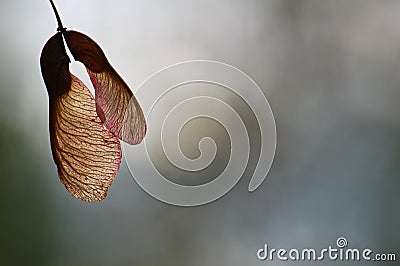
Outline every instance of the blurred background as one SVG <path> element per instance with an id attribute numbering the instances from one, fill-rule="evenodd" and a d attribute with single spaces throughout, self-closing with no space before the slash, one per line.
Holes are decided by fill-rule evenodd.
<path id="1" fill-rule="evenodd" d="M 190 208 L 175 207 L 160 202 L 148 195 L 134 182 L 124 161 L 106 200 L 98 203 L 81 202 L 70 195 L 58 179 L 50 149 L 48 129 L 48 98 L 40 72 L 39 61 L 41 50 L 47 39 L 55 33 L 57 26 L 50 4 L 47 0 L 23 1 L 2 0 L 0 12 L 0 183 L 0 265 L 9 265 L 286 265 L 294 262 L 259 261 L 255 253 L 266 243 L 272 248 L 326 248 L 342 236 L 346 237 L 350 247 L 397 254 L 399 260 L 400 236 L 399 232 L 400 144 L 400 1 L 345 0 L 329 1 L 304 0 L 190 1 L 137 1 L 119 0 L 55 1 L 65 26 L 87 34 L 101 45 L 111 63 L 134 90 L 151 74 L 171 64 L 194 59 L 209 59 L 228 63 L 246 72 L 257 82 L 267 97 L 275 116 L 278 138 L 275 160 L 267 178 L 259 189 L 252 194 L 246 190 L 252 173 L 248 170 L 238 185 L 224 197 L 208 205 Z M 71 70 L 88 84 L 88 78 L 80 64 L 72 61 Z M 355 262 L 334 262 L 326 260 L 315 265 L 353 265 Z M 371 262 L 371 265 L 385 265 L 389 263 Z"/>

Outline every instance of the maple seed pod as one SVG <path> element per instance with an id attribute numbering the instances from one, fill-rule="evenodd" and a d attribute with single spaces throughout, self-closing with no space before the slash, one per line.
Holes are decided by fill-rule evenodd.
<path id="1" fill-rule="evenodd" d="M 52 0 L 50 0 L 58 22 L 58 32 L 47 41 L 43 48 L 40 59 L 41 72 L 49 97 L 49 125 L 50 141 L 53 158 L 57 168 L 59 178 L 66 188 L 74 197 L 86 201 L 99 201 L 104 199 L 120 167 L 122 153 L 119 138 L 131 144 L 139 143 L 144 137 L 146 130 L 146 124 L 143 113 L 137 101 L 127 85 L 109 63 L 100 47 L 86 35 L 75 31 L 68 31 L 63 27 L 59 16 Z M 75 59 L 84 63 L 95 89 L 95 99 L 83 82 L 69 72 L 69 60 L 63 41 L 63 36 Z"/>
<path id="2" fill-rule="evenodd" d="M 69 192 L 75 197 L 85 201 L 98 201 L 105 198 L 119 168 L 121 160 L 122 152 L 118 138 L 106 129 L 96 112 L 95 102 L 88 88 L 76 77 L 69 73 L 69 59 L 65 51 L 61 33 L 57 33 L 47 41 L 42 51 L 40 62 L 42 74 L 49 96 L 49 128 L 51 148 L 54 162 L 57 166 L 59 178 Z"/>

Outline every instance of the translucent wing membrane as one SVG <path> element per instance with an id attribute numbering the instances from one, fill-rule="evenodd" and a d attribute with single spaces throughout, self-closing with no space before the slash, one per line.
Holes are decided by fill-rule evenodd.
<path id="1" fill-rule="evenodd" d="M 120 139 L 130 144 L 137 144 L 141 142 L 145 135 L 146 131 L 146 125 L 143 113 L 137 101 L 125 83 L 116 73 L 113 69 L 106 68 L 105 70 L 99 73 L 92 72 L 90 69 L 87 69 L 89 75 L 95 89 L 97 113 L 108 129 L 112 132 Z"/>
<path id="2" fill-rule="evenodd" d="M 75 76 L 71 75 L 71 87 L 69 91 L 58 98 L 54 103 L 54 111 L 50 120 L 51 144 L 54 158 L 58 167 L 59 178 L 69 192 L 79 199 L 87 201 L 99 201 L 106 197 L 108 189 L 113 181 L 118 170 L 121 160 L 121 150 L 119 140 L 104 127 L 100 119 L 97 115 L 94 99 L 85 85 Z"/>
<path id="3" fill-rule="evenodd" d="M 86 67 L 91 80 L 95 89 L 95 97 L 97 114 L 104 123 L 107 128 L 120 139 L 130 144 L 137 144 L 141 142 L 146 133 L 146 124 L 144 116 L 140 106 L 133 94 L 127 85 L 109 63 L 99 45 L 86 35 L 75 31 L 66 31 L 64 34 L 69 49 L 76 60 L 82 62 Z"/>

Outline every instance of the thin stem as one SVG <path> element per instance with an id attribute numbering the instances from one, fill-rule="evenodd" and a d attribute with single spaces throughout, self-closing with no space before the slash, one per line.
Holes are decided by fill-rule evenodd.
<path id="1" fill-rule="evenodd" d="M 60 17 L 53 1 L 54 0 L 49 0 L 50 2 L 56 17 L 58 24 L 58 26 L 57 31 L 62 32 L 63 32 L 67 29 L 63 27 Z"/>

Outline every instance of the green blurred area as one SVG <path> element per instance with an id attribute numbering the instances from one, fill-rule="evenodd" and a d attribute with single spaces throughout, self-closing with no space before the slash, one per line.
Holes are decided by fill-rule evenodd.
<path id="1" fill-rule="evenodd" d="M 51 256 L 55 251 L 56 245 L 54 227 L 48 194 L 48 190 L 45 179 L 47 176 L 41 169 L 38 159 L 32 151 L 27 143 L 26 139 L 17 131 L 2 122 L 0 125 L 0 148 L 1 152 L 0 157 L 1 180 L 0 193 L 0 210 L 1 214 L 0 223 L 0 265 L 49 265 L 51 261 Z"/>

